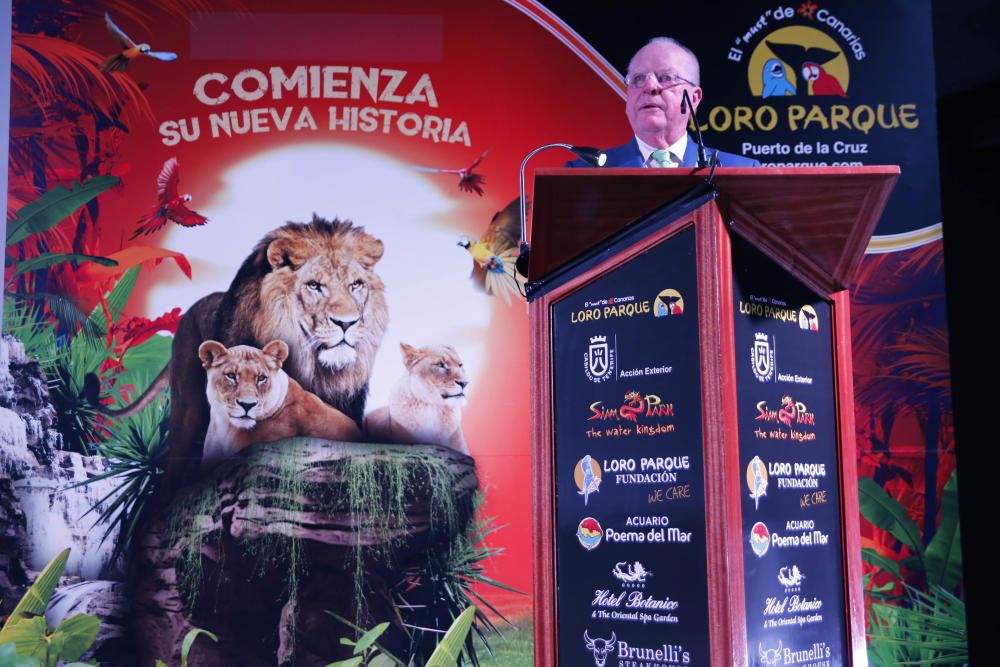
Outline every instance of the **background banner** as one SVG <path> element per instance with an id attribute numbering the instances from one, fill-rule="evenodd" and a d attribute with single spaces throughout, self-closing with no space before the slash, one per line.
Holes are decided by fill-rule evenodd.
<path id="1" fill-rule="evenodd" d="M 79 587 L 60 590 L 49 625 L 83 611 L 103 617 L 95 649 L 104 663 L 127 665 L 134 655 L 177 662 L 182 636 L 196 626 L 218 633 L 219 643 L 199 638 L 190 659 L 323 663 L 352 655 L 338 640 L 359 635 L 324 612 L 336 608 L 367 629 L 382 621 L 383 601 L 400 610 L 432 586 L 423 556 L 377 553 L 376 543 L 398 547 L 391 523 L 408 510 L 388 492 L 425 494 L 430 508 L 415 520 L 427 550 L 462 543 L 478 555 L 453 572 L 485 614 L 477 629 L 509 619 L 518 630 L 487 636 L 500 664 L 530 664 L 531 554 L 527 317 L 508 265 L 516 243 L 517 166 L 530 149 L 554 141 L 614 147 L 628 139 L 621 74 L 637 47 L 658 33 L 675 36 L 700 55 L 705 96 L 700 112 L 707 143 L 773 164 L 902 164 L 902 176 L 853 291 L 861 472 L 876 481 L 867 498 L 871 508 L 900 502 L 909 516 L 868 526 L 873 591 L 901 596 L 931 579 L 918 571 L 958 538 L 947 356 L 928 3 L 724 3 L 705 18 L 679 6 L 591 16 L 572 3 L 438 1 L 418 7 L 400 0 L 366 2 L 179 0 L 136 3 L 107 0 L 70 6 L 17 2 L 13 6 L 4 324 L 0 413 L 0 530 L 4 530 L 0 591 L 6 615 L 34 574 L 71 546 L 64 573 L 81 578 Z M 167 453 L 168 425 L 209 423 L 178 396 L 199 397 L 207 386 L 198 344 L 214 337 L 266 349 L 275 332 L 288 334 L 287 374 L 355 418 L 376 413 L 378 440 L 439 443 L 370 462 L 353 449 L 255 447 L 235 458 L 251 470 L 272 470 L 268 497 L 247 494 L 257 478 L 223 473 L 185 504 L 190 514 L 148 527 L 142 513 L 156 498 L 148 481 L 171 466 L 198 477 L 197 452 Z M 373 541 L 345 555 L 315 557 L 268 508 L 299 514 L 290 524 L 309 526 L 319 505 L 332 516 L 346 512 L 349 537 L 324 532 L 326 543 Z M 451 607 L 433 620 L 400 614 L 383 641 L 401 654 L 423 655 L 435 637 L 413 627 L 444 631 L 461 608 Z M 292 275 L 306 265 L 315 272 L 256 301 L 236 298 L 232 283 L 255 267 Z M 296 480 L 344 481 L 346 507 L 327 496 L 306 507 L 268 498 L 319 498 Z M 241 550 L 260 525 L 263 548 L 227 573 L 218 544 Z M 197 382 L 157 392 L 166 364 L 193 368 Z M 959 590 L 960 562 L 952 558 L 935 570 L 945 591 Z M 202 305 L 202 328 L 181 322 L 201 298 L 229 290 L 231 299 Z M 189 558 L 158 562 L 140 533 Z M 103 414 L 132 404 L 152 386 L 144 411 L 124 419 Z M 314 219 L 345 221 L 329 240 L 302 239 L 323 226 Z M 559 166 L 571 157 L 552 150 L 533 159 L 531 167 Z M 442 505 L 440 480 L 451 480 L 459 521 Z M 158 598 L 157 584 L 176 574 L 188 587 Z M 172 339 L 192 332 L 186 354 L 171 352 Z M 422 412 L 398 410 L 423 392 Z M 358 522 L 376 509 L 386 519 L 374 526 Z M 215 586 L 225 605 L 194 593 Z M 404 427 L 414 413 L 426 433 Z"/>

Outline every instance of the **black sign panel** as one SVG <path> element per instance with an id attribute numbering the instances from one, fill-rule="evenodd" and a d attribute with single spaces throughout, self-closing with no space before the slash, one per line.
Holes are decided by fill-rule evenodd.
<path id="1" fill-rule="evenodd" d="M 742 497 L 741 501 L 749 664 L 770 667 L 793 665 L 828 667 L 844 664 L 846 657 L 843 565 L 831 306 L 745 242 L 734 237 L 733 247 L 736 361 Z"/>
<path id="2" fill-rule="evenodd" d="M 689 227 L 552 306 L 555 449 L 557 617 L 560 663 L 567 666 L 644 664 L 653 667 L 709 664 L 709 644 L 697 290 L 694 227 Z"/>
<path id="3" fill-rule="evenodd" d="M 713 3 L 709 14 L 700 3 L 650 3 L 639 12 L 595 12 L 587 3 L 547 0 L 546 4 L 624 74 L 632 54 L 650 38 L 666 34 L 681 41 L 698 55 L 704 96 L 697 110 L 707 145 L 758 159 L 766 166 L 850 166 L 899 164 L 903 171 L 876 232 L 881 235 L 907 233 L 941 222 L 938 173 L 936 101 L 930 1 L 926 0 L 797 0 L 790 2 L 732 0 Z M 608 145 L 623 144 L 632 136 L 623 116 L 622 127 Z"/>

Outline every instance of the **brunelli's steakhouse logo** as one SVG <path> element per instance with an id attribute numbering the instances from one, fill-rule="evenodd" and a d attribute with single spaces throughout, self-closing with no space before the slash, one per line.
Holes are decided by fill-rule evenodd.
<path id="1" fill-rule="evenodd" d="M 586 649 L 591 652 L 594 660 L 595 667 L 605 667 L 606 661 L 608 656 L 614 654 L 615 650 L 616 636 L 613 631 L 610 638 L 590 638 L 588 629 L 584 631 L 584 640 Z"/>

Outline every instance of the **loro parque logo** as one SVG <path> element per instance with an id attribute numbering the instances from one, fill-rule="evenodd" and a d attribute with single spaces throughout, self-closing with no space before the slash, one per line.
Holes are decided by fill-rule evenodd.
<path id="1" fill-rule="evenodd" d="M 784 165 L 822 166 L 859 164 L 869 152 L 868 143 L 847 140 L 789 142 L 787 132 L 857 131 L 866 134 L 876 130 L 915 130 L 920 124 L 917 105 L 904 100 L 879 100 L 883 92 L 879 87 L 854 85 L 856 71 L 869 66 L 864 37 L 850 19 L 823 4 L 806 0 L 798 4 L 772 6 L 762 3 L 760 15 L 750 16 L 741 33 L 732 36 L 725 58 L 741 69 L 746 85 L 747 101 L 746 105 L 721 105 L 702 110 L 702 130 L 766 133 L 776 129 L 787 143 L 758 143 L 767 134 L 757 135 L 758 142 L 748 142 L 741 149 L 744 154 L 755 157 L 774 156 Z M 792 154 L 809 162 L 786 162 Z M 847 159 L 853 162 L 831 162 Z"/>
<path id="2" fill-rule="evenodd" d="M 750 56 L 747 67 L 748 84 L 753 95 L 763 98 L 786 96 L 835 96 L 846 98 L 850 78 L 849 63 L 842 50 L 833 38 L 818 29 L 806 26 L 790 26 L 776 30 L 760 41 Z"/>

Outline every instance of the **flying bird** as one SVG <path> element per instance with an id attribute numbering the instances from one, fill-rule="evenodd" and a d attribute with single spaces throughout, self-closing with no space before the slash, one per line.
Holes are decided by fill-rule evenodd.
<path id="1" fill-rule="evenodd" d="M 157 196 L 158 202 L 148 214 L 139 219 L 137 228 L 130 238 L 134 239 L 141 235 L 153 233 L 165 225 L 169 220 L 185 227 L 191 227 L 205 224 L 209 219 L 186 207 L 186 203 L 192 200 L 191 194 L 180 195 L 178 188 L 180 179 L 179 172 L 179 163 L 175 157 L 166 161 L 157 179 Z"/>
<path id="2" fill-rule="evenodd" d="M 491 149 L 487 149 L 484 153 L 477 158 L 471 165 L 463 169 L 439 169 L 426 167 L 414 166 L 417 170 L 430 173 L 439 173 L 454 174 L 459 176 L 459 180 L 458 187 L 460 191 L 473 193 L 474 192 L 480 196 L 484 194 L 483 186 L 486 177 L 473 171 L 489 153 Z"/>
<path id="3" fill-rule="evenodd" d="M 812 82 L 812 94 L 817 96 L 822 95 L 827 96 L 832 95 L 847 98 L 846 94 L 838 79 L 826 72 L 823 67 L 815 63 L 808 62 L 803 65 L 802 72 L 805 79 Z"/>
<path id="4" fill-rule="evenodd" d="M 499 294 L 503 296 L 508 305 L 511 305 L 511 295 L 516 297 L 521 295 L 525 279 L 516 271 L 515 264 L 518 256 L 520 199 L 516 198 L 502 210 L 494 215 L 484 234 L 477 240 L 464 236 L 459 239 L 458 244 L 472 255 L 474 263 L 470 278 L 488 294 L 493 295 Z"/>
<path id="5" fill-rule="evenodd" d="M 177 54 L 170 52 L 154 52 L 148 43 L 136 43 L 123 32 L 112 20 L 107 12 L 105 12 L 105 23 L 109 32 L 120 44 L 122 49 L 119 53 L 109 56 L 102 64 L 100 69 L 105 72 L 112 72 L 125 71 L 131 61 L 141 56 L 148 56 L 163 61 L 173 61 L 177 59 Z"/>

